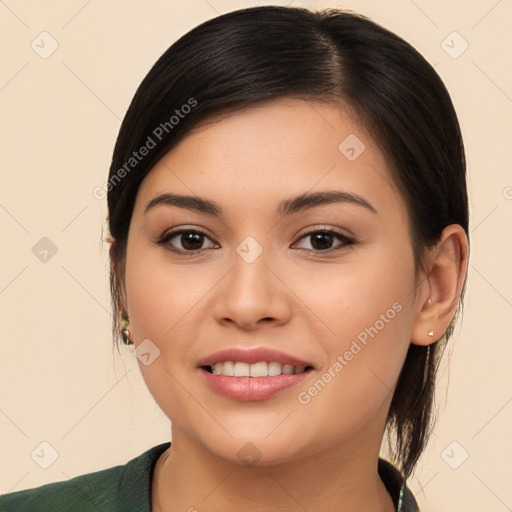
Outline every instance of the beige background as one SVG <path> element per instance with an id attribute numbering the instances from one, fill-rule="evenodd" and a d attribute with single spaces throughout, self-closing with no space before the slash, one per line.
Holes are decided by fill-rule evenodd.
<path id="1" fill-rule="evenodd" d="M 101 248 L 107 201 L 94 199 L 92 190 L 106 181 L 111 153 L 120 122 L 138 84 L 161 53 L 180 36 L 206 19 L 235 9 L 266 2 L 233 0 L 145 1 L 70 0 L 65 2 L 0 0 L 1 63 L 0 73 L 1 151 L 0 223 L 2 236 L 0 278 L 1 345 L 0 374 L 0 492 L 19 490 L 121 464 L 156 444 L 169 440 L 169 423 L 147 391 L 128 347 L 122 359 L 112 354 L 111 348 L 106 244 Z M 510 69 L 512 4 L 509 0 L 454 1 L 398 0 L 383 2 L 354 0 L 341 3 L 330 1 L 273 3 L 322 7 L 346 7 L 369 16 L 409 41 L 434 65 L 450 91 L 459 116 L 467 150 L 472 221 L 469 281 L 464 321 L 449 349 L 438 389 L 439 423 L 411 484 L 423 512 L 474 511 L 499 512 L 511 510 L 512 402 L 511 356 L 512 352 L 512 170 L 512 74 Z M 441 43 L 455 30 L 470 46 L 456 60 L 446 53 Z M 59 455 L 49 469 L 42 469 L 30 456 L 46 441 Z M 42 237 L 48 237 L 58 250 L 43 263 L 31 250 Z M 33 40 L 40 51 L 52 49 L 50 36 L 37 37 L 45 30 L 58 42 L 58 49 L 45 60 L 30 47 Z M 452 52 L 462 49 L 463 39 L 451 35 Z"/>

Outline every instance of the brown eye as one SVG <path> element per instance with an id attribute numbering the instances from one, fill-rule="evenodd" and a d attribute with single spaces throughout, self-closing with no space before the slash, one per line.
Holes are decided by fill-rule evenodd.
<path id="1" fill-rule="evenodd" d="M 302 247 L 299 248 L 311 251 L 318 252 L 334 250 L 340 249 L 346 246 L 354 245 L 355 241 L 338 232 L 330 230 L 316 230 L 305 234 L 301 237 L 299 242 L 306 242 L 309 238 L 309 243 L 304 243 Z"/>
<path id="2" fill-rule="evenodd" d="M 177 252 L 187 252 L 191 253 L 213 248 L 215 247 L 215 245 L 204 232 L 196 230 L 186 229 L 188 230 L 183 229 L 170 232 L 165 235 L 158 242 L 159 245 L 166 245 L 171 250 Z"/>

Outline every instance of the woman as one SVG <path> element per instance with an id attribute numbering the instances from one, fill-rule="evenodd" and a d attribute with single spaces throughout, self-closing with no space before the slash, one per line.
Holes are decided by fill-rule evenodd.
<path id="1" fill-rule="evenodd" d="M 321 510 L 409 512 L 419 509 L 406 483 L 426 445 L 433 422 L 432 408 L 437 365 L 463 302 L 468 256 L 468 210 L 463 143 L 450 96 L 432 67 L 408 43 L 362 16 L 338 10 L 314 12 L 298 8 L 260 7 L 231 12 L 200 25 L 170 46 L 141 83 L 122 124 L 105 188 L 108 194 L 114 335 L 133 347 L 148 389 L 172 423 L 172 442 L 153 447 L 127 464 L 1 497 L 2 510 L 216 511 Z M 391 462 L 378 457 L 385 432 L 391 443 Z"/>

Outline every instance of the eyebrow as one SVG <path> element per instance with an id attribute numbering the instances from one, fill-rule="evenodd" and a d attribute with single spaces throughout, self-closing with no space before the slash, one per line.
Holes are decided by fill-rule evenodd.
<path id="1" fill-rule="evenodd" d="M 276 213 L 280 216 L 287 216 L 319 206 L 337 203 L 348 203 L 363 207 L 377 215 L 377 210 L 365 199 L 359 195 L 342 191 L 320 191 L 322 192 L 304 193 L 292 198 L 284 200 L 279 204 Z M 217 203 L 213 201 L 195 196 L 191 196 L 169 193 L 165 193 L 157 196 L 148 203 L 145 208 L 144 213 L 159 205 L 164 205 L 173 206 L 219 217 L 223 217 L 222 207 Z"/>

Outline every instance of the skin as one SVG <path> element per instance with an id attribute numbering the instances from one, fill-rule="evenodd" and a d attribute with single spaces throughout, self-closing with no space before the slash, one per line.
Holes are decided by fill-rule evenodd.
<path id="1" fill-rule="evenodd" d="M 150 393 L 172 423 L 172 446 L 157 462 L 152 487 L 152 511 L 247 511 L 394 511 L 393 503 L 377 473 L 377 463 L 389 404 L 410 343 L 426 345 L 439 339 L 453 317 L 467 267 L 467 239 L 460 225 L 447 226 L 438 245 L 428 252 L 426 271 L 416 278 L 407 212 L 382 152 L 346 107 L 288 98 L 271 101 L 210 122 L 193 130 L 151 170 L 139 189 L 129 231 L 123 298 L 135 347 L 148 337 L 161 353 L 149 366 L 138 363 Z M 218 395 L 201 380 L 196 362 L 209 353 L 231 347 L 271 347 L 307 360 L 315 368 L 303 383 L 261 402 L 241 402 Z M 306 405 L 297 400 L 349 349 L 356 336 L 374 324 L 397 302 L 402 308 Z M 362 196 L 377 212 L 346 202 L 318 206 L 283 217 L 275 212 L 280 201 L 305 193 L 340 190 Z M 222 206 L 223 217 L 162 204 L 145 212 L 146 204 L 163 192 L 208 198 Z M 163 246 L 156 243 L 167 231 L 182 227 L 200 229 L 208 233 L 198 255 L 177 254 L 168 248 L 184 249 L 179 235 Z M 330 252 L 321 252 L 304 233 L 329 228 L 356 240 L 350 247 L 334 236 Z M 337 148 L 350 133 L 365 143 L 365 150 L 351 162 Z M 254 238 L 264 251 L 250 264 L 235 249 L 248 235 Z M 249 442 L 257 448 L 258 462 L 249 468 L 237 454 Z"/>

